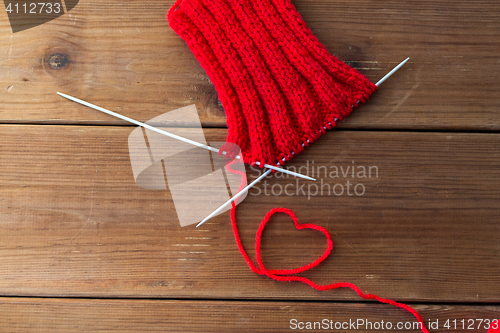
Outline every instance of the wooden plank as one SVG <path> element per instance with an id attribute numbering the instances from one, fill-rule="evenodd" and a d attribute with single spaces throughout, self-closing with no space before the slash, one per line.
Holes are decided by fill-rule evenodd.
<path id="1" fill-rule="evenodd" d="M 0 294 L 7 295 L 46 296 L 219 298 L 360 300 L 352 291 L 317 292 L 304 285 L 273 282 L 250 271 L 236 248 L 227 213 L 213 219 L 202 228 L 180 228 L 169 191 L 141 189 L 135 185 L 128 153 L 128 137 L 133 127 L 2 125 L 0 129 L 0 234 L 2 241 L 0 245 Z M 416 133 L 331 131 L 289 164 L 304 172 L 313 170 L 324 192 L 315 193 L 314 184 L 292 178 L 272 178 L 253 191 L 238 208 L 237 218 L 244 245 L 253 258 L 254 237 L 259 223 L 269 209 L 278 206 L 294 209 L 301 223 L 318 223 L 331 231 L 334 241 L 334 253 L 321 266 L 305 275 L 320 283 L 347 281 L 355 283 L 364 291 L 405 301 L 438 301 L 499 302 L 500 250 L 499 236 L 500 158 L 498 151 L 500 136 L 495 134 Z M 265 233 L 263 241 L 264 262 L 270 267 L 293 267 L 312 261 L 324 251 L 325 244 L 322 237 L 311 231 L 295 232 L 286 216 L 276 216 Z M 225 131 L 212 129 L 205 132 L 209 141 L 224 139 Z M 363 168 L 373 167 L 371 176 L 357 173 Z M 352 176 L 346 167 L 356 166 L 356 174 Z M 249 179 L 258 173 L 249 169 Z M 282 188 L 288 192 L 275 196 Z"/>
<path id="2" fill-rule="evenodd" d="M 138 0 L 133 2 L 105 1 L 82 1 L 68 14 L 41 26 L 12 35 L 5 11 L 0 12 L 0 92 L 1 123 L 118 124 L 122 122 L 85 109 L 60 98 L 54 93 L 60 90 L 143 121 L 176 108 L 196 103 L 205 126 L 225 126 L 224 112 L 213 86 L 185 44 L 168 26 L 164 16 L 174 1 L 152 1 Z M 500 106 L 497 55 L 500 50 L 500 8 L 495 0 L 483 1 L 480 6 L 465 0 L 439 1 L 295 0 L 295 5 L 313 31 L 332 53 L 357 68 L 375 82 L 397 63 L 410 55 L 411 61 L 344 124 L 344 128 L 410 129 L 499 130 L 500 116 L 496 111 Z M 58 53 L 66 55 L 70 62 L 56 70 L 49 66 L 50 56 Z"/>
<path id="3" fill-rule="evenodd" d="M 209 332 L 281 332 L 291 330 L 296 330 L 309 324 L 314 329 L 300 330 L 309 332 L 354 330 L 365 332 L 389 331 L 388 326 L 395 330 L 399 324 L 409 327 L 418 327 L 413 317 L 403 310 L 373 303 L 365 304 L 335 303 L 265 302 L 192 301 L 104 300 L 55 299 L 30 299 L 0 298 L 0 324 L 5 332 L 23 332 L 30 331 L 55 333 L 60 332 Z M 423 314 L 425 322 L 440 328 L 430 331 L 464 332 L 470 331 L 487 332 L 488 322 L 500 316 L 500 308 L 491 306 L 416 305 L 414 307 Z M 420 332 L 416 329 L 401 329 L 397 331 Z M 447 321 L 450 328 L 445 327 Z"/>

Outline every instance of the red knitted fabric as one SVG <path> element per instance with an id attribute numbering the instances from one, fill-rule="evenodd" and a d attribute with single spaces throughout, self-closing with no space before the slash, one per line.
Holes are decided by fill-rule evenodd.
<path id="1" fill-rule="evenodd" d="M 228 133 L 227 142 L 236 144 L 241 148 L 245 161 L 265 163 L 275 165 L 291 158 L 349 114 L 358 102 L 363 102 L 375 91 L 376 86 L 358 72 L 328 53 L 326 49 L 315 37 L 302 19 L 290 0 L 178 0 L 167 14 L 171 28 L 184 39 L 214 84 L 227 116 Z"/>

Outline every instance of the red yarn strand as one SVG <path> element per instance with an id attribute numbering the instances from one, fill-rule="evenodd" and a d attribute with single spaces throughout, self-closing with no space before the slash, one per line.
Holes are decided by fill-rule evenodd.
<path id="1" fill-rule="evenodd" d="M 240 146 L 245 162 L 276 165 L 297 155 L 339 121 L 349 115 L 359 102 L 365 102 L 376 89 L 375 85 L 359 72 L 331 55 L 313 34 L 293 5 L 290 0 L 177 0 L 167 14 L 171 28 L 184 39 L 214 85 L 226 113 L 228 126 L 227 149 L 231 143 Z M 355 285 L 349 282 L 339 282 L 320 286 L 307 278 L 295 275 L 316 267 L 330 255 L 333 247 L 331 236 L 325 228 L 312 224 L 300 224 L 292 211 L 285 208 L 275 208 L 267 213 L 257 230 L 255 247 L 257 266 L 250 258 L 243 247 L 236 223 L 236 203 L 233 201 L 231 212 L 232 227 L 238 249 L 252 271 L 278 281 L 304 283 L 319 291 L 341 288 L 350 288 L 362 298 L 396 306 L 411 313 L 420 323 L 422 332 L 428 332 L 419 313 L 408 305 L 363 292 Z M 262 235 L 272 216 L 278 213 L 283 213 L 289 216 L 298 230 L 309 229 L 324 233 L 328 245 L 322 256 L 307 265 L 293 269 L 267 270 L 262 260 L 261 245 Z M 227 164 L 227 170 L 242 177 L 240 192 L 247 182 L 245 173 L 231 168 L 238 160 L 234 160 Z M 492 324 L 489 333 L 500 333 Z"/>
<path id="2" fill-rule="evenodd" d="M 323 227 L 310 223 L 300 224 L 294 213 L 290 210 L 285 208 L 275 208 L 269 211 L 262 221 L 257 231 L 255 239 L 255 246 L 256 258 L 258 267 L 255 265 L 246 252 L 241 241 L 236 221 L 236 205 L 233 201 L 231 212 L 231 223 L 237 246 L 240 252 L 250 268 L 254 273 L 266 276 L 276 281 L 289 282 L 302 282 L 319 291 L 331 290 L 341 288 L 349 288 L 356 292 L 362 298 L 368 300 L 374 300 L 378 302 L 395 306 L 410 312 L 417 320 L 421 326 L 421 332 L 429 333 L 421 316 L 418 312 L 406 304 L 400 303 L 390 299 L 385 299 L 373 294 L 364 294 L 355 284 L 348 282 L 339 282 L 326 285 L 319 285 L 307 278 L 295 275 L 306 271 L 318 266 L 329 257 L 333 248 L 333 242 L 330 233 Z M 289 216 L 298 230 L 309 229 L 319 231 L 325 235 L 327 242 L 327 247 L 323 255 L 314 261 L 304 266 L 293 269 L 275 269 L 268 270 L 265 266 L 262 260 L 261 245 L 262 235 L 266 226 L 269 222 L 272 216 L 278 213 L 283 213 Z M 247 181 L 246 174 L 241 171 L 232 169 L 230 166 L 234 163 L 239 162 L 239 160 L 234 160 L 225 165 L 228 172 L 240 175 L 242 179 L 239 190 L 240 192 L 246 185 Z"/>

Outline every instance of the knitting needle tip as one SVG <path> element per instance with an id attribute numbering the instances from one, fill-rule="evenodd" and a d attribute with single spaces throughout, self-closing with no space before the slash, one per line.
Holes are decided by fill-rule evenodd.
<path id="1" fill-rule="evenodd" d="M 375 84 L 377 87 L 381 84 L 391 76 L 403 66 L 410 58 L 408 57 L 393 69 L 381 79 Z"/>
<path id="2" fill-rule="evenodd" d="M 268 170 L 239 192 L 229 200 L 208 216 L 196 226 L 196 228 L 200 227 L 203 224 L 223 210 L 226 207 L 245 193 L 249 190 L 265 177 L 272 172 L 272 169 L 268 169 Z"/>
<path id="3" fill-rule="evenodd" d="M 273 166 L 272 165 L 264 164 L 264 167 L 270 169 L 287 174 L 288 174 L 301 178 L 308 180 L 315 181 L 317 180 L 313 178 L 299 173 L 293 172 L 287 169 L 282 168 Z M 256 165 L 260 166 L 261 164 L 260 162 L 256 162 Z"/>

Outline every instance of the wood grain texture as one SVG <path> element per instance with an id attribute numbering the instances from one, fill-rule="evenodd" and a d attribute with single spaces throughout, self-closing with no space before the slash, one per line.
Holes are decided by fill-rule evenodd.
<path id="1" fill-rule="evenodd" d="M 202 112 L 201 116 L 204 126 L 225 126 L 224 112 L 212 84 L 183 41 L 169 27 L 164 16 L 174 1 L 82 1 L 70 13 L 39 27 L 12 34 L 5 11 L 0 11 L 0 121 L 13 123 L 117 124 L 121 121 L 83 109 L 58 97 L 55 91 L 63 91 L 143 121 L 177 108 L 195 103 Z M 368 76 L 374 83 L 397 63 L 409 56 L 411 61 L 343 124 L 344 128 L 414 129 L 498 131 L 500 122 L 499 76 L 498 55 L 500 48 L 500 7 L 496 0 L 482 1 L 480 5 L 465 0 L 445 1 L 295 0 L 294 4 L 320 41 L 333 53 Z M 56 70 L 49 66 L 50 55 L 63 53 L 70 59 L 68 64 Z"/>
<path id="2" fill-rule="evenodd" d="M 306 286 L 274 282 L 251 272 L 236 249 L 227 213 L 213 219 L 202 228 L 180 228 L 169 191 L 144 190 L 135 185 L 129 160 L 127 139 L 133 127 L 1 125 L 0 130 L 1 153 L 0 158 L 0 260 L 2 264 L 0 291 L 1 295 L 51 296 L 186 298 L 233 299 L 360 300 L 350 291 L 317 292 Z M 499 302 L 500 250 L 499 236 L 500 162 L 500 136 L 493 134 L 469 134 L 332 131 L 289 164 L 305 171 L 308 165 L 311 174 L 314 164 L 318 184 L 336 189 L 336 193 L 316 193 L 311 183 L 289 178 L 271 178 L 254 190 L 238 208 L 238 222 L 244 245 L 253 257 L 253 239 L 259 223 L 267 211 L 277 205 L 295 210 L 301 223 L 318 223 L 331 231 L 334 241 L 334 253 L 321 266 L 305 275 L 320 283 L 347 281 L 355 283 L 364 291 L 404 301 Z M 276 216 L 265 233 L 263 242 L 264 260 L 269 267 L 295 267 L 314 260 L 325 249 L 324 239 L 312 231 L 295 231 L 286 216 Z M 207 140 L 224 140 L 225 130 L 206 129 Z M 360 167 L 376 167 L 379 174 L 363 178 L 357 173 Z M 358 196 L 352 190 L 361 183 L 365 189 L 364 195 Z M 269 194 L 287 186 L 288 192 L 277 196 Z M 346 167 L 357 166 L 353 177 Z M 258 173 L 249 169 L 249 178 L 255 177 Z M 327 167 L 328 175 L 321 168 L 319 176 L 317 167 Z M 340 175 L 331 174 L 338 167 Z M 344 186 L 344 193 L 340 196 L 340 186 Z M 349 195 L 347 181 L 351 184 Z"/>
<path id="3" fill-rule="evenodd" d="M 179 226 L 170 190 L 143 190 L 135 184 L 128 152 L 128 137 L 133 128 L 119 121 L 56 96 L 56 91 L 62 91 L 142 121 L 193 103 L 197 106 L 208 141 L 225 141 L 225 115 L 214 87 L 183 41 L 169 27 L 164 16 L 174 0 L 95 1 L 83 0 L 67 14 L 41 26 L 13 34 L 4 7 L 0 5 L 0 295 L 0 331 L 17 332 L 202 332 L 284 332 L 293 318 L 303 321 L 363 319 L 373 321 L 414 321 L 404 310 L 361 300 L 350 290 L 318 292 L 304 285 L 275 282 L 252 273 L 237 250 L 226 213 L 199 228 Z M 293 0 L 300 14 L 326 48 L 375 82 L 408 55 L 412 60 L 340 126 L 341 131 L 332 131 L 288 164 L 299 171 L 315 173 L 317 184 L 276 175 L 254 189 L 236 212 L 243 243 L 253 259 L 255 230 L 268 210 L 279 205 L 294 210 L 301 223 L 318 223 L 333 233 L 334 252 L 321 266 L 303 275 L 319 283 L 351 281 L 365 292 L 410 303 L 426 318 L 444 325 L 446 320 L 494 319 L 499 317 L 500 237 L 500 135 L 467 132 L 497 132 L 500 128 L 499 97 L 500 6 L 498 1 L 447 1 Z M 271 268 L 292 268 L 312 261 L 324 251 L 324 238 L 312 231 L 295 231 L 287 216 L 275 216 L 263 236 L 264 263 Z M 260 172 L 248 169 L 250 179 Z M 452 332 L 471 331 L 460 327 Z"/>
<path id="4" fill-rule="evenodd" d="M 23 332 L 30 331 L 55 333 L 62 332 L 230 332 L 282 332 L 290 330 L 300 322 L 306 324 L 327 320 L 332 329 L 318 329 L 299 330 L 309 332 L 340 331 L 344 332 L 349 330 L 335 329 L 335 324 L 341 325 L 350 321 L 356 323 L 357 331 L 368 332 L 391 331 L 372 328 L 378 325 L 393 325 L 394 329 L 399 324 L 413 326 L 416 321 L 411 315 L 387 305 L 339 303 L 266 302 L 188 301 L 150 301 L 138 300 L 134 302 L 126 300 L 63 300 L 1 298 L 0 303 L 0 325 L 5 332 Z M 500 316 L 500 307 L 418 305 L 414 307 L 422 313 L 427 323 L 431 322 L 439 326 L 439 331 L 454 332 L 470 332 L 472 326 L 474 332 L 487 332 L 487 322 L 480 319 L 494 320 Z M 415 329 L 398 330 L 394 331 L 421 332 Z M 447 321 L 451 328 L 444 328 Z"/>

